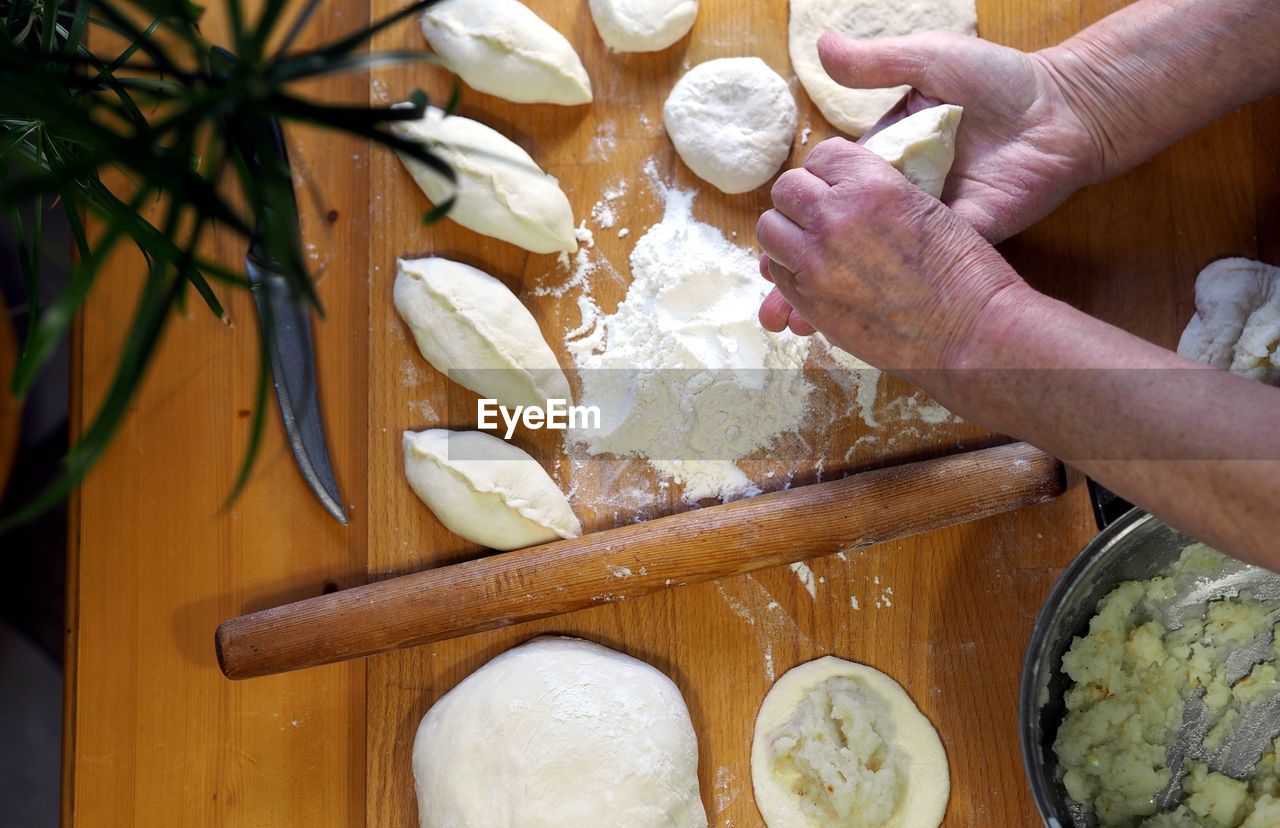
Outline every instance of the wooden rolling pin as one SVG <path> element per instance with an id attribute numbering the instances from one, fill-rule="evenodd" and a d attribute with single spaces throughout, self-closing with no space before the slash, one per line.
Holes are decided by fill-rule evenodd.
<path id="1" fill-rule="evenodd" d="M 1018 443 L 857 474 L 846 478 L 778 492 L 389 579 L 234 618 L 219 625 L 215 635 L 218 662 L 228 678 L 241 679 L 356 658 L 575 611 L 664 589 L 832 554 L 1007 511 L 1055 498 L 1066 488 L 1061 463 L 1027 444 Z"/>

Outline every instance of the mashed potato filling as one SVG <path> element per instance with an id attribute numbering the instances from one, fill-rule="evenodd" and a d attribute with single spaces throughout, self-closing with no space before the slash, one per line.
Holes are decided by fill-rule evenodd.
<path id="1" fill-rule="evenodd" d="M 849 678 L 837 677 L 825 680 L 811 691 L 789 721 L 772 737 L 771 752 L 775 772 L 788 781 L 804 812 L 822 826 L 878 826 L 886 824 L 894 815 L 902 789 L 901 760 L 878 728 L 886 725 L 856 683 Z"/>
<path id="2" fill-rule="evenodd" d="M 1163 626 L 1164 610 L 1181 585 L 1219 569 L 1224 557 L 1201 544 L 1193 544 L 1166 573 L 1150 580 L 1124 582 L 1103 598 L 1085 636 L 1074 640 L 1061 665 L 1073 683 L 1065 697 L 1067 713 L 1053 747 L 1065 772 L 1062 781 L 1072 799 L 1093 809 L 1101 826 L 1139 826 L 1146 828 L 1255 828 L 1280 826 L 1280 772 L 1277 768 L 1275 743 L 1265 752 L 1252 781 L 1238 781 L 1210 770 L 1202 760 L 1187 759 L 1183 803 L 1173 812 L 1157 815 L 1155 796 L 1171 779 L 1165 756 L 1180 727 L 1185 698 L 1202 688 L 1211 726 L 1203 744 L 1208 751 L 1222 745 L 1250 704 L 1280 691 L 1276 662 L 1263 662 L 1233 686 L 1227 683 L 1227 656 L 1233 651 L 1249 644 L 1273 624 L 1280 602 L 1254 599 L 1249 592 L 1210 603 L 1202 617 L 1188 616 L 1180 630 Z M 1273 641 L 1272 650 L 1280 657 L 1280 647 Z"/>

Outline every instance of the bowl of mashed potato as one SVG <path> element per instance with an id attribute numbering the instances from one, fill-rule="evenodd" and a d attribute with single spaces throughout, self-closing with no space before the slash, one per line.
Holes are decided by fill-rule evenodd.
<path id="1" fill-rule="evenodd" d="M 1280 694 L 1280 646 L 1273 631 L 1280 616 L 1280 576 L 1236 562 L 1135 509 L 1105 529 L 1066 570 L 1049 597 L 1033 631 L 1024 665 L 1020 702 L 1023 756 L 1033 794 L 1045 824 L 1054 828 L 1204 828 L 1257 828 L 1280 826 L 1280 769 L 1277 765 L 1275 736 L 1249 720 Z M 1258 743 L 1258 759 L 1247 774 L 1235 773 L 1225 755 L 1249 740 Z M 1198 729 L 1191 741 L 1184 723 L 1192 696 Z M 1242 663 L 1241 652 L 1254 653 Z"/>

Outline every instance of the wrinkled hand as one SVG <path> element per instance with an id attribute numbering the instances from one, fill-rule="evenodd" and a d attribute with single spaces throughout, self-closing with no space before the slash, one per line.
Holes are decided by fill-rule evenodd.
<path id="1" fill-rule="evenodd" d="M 849 87 L 876 88 L 906 84 L 913 87 L 906 99 L 871 130 L 868 136 L 914 112 L 943 102 L 963 105 L 965 111 L 957 137 L 957 154 L 941 200 L 988 241 L 997 242 L 1017 233 L 1050 212 L 1078 188 L 1099 178 L 1102 155 L 1098 141 L 1070 104 L 1067 90 L 1050 62 L 1039 55 L 1025 53 L 971 37 L 942 31 L 867 41 L 857 41 L 829 33 L 820 38 L 819 51 L 825 70 L 837 81 Z M 760 319 L 765 328 L 776 332 L 788 327 L 801 336 L 815 332 L 803 313 L 796 314 L 784 293 L 774 289 L 761 306 Z M 769 263 L 762 258 L 762 272 L 769 278 Z M 860 239 L 867 233 L 854 228 Z"/>
<path id="2" fill-rule="evenodd" d="M 764 253 L 761 272 L 777 286 L 761 308 L 761 319 L 767 329 L 779 331 L 790 322 L 796 333 L 811 333 L 814 326 L 824 332 L 834 343 L 877 366 L 906 373 L 948 366 L 955 348 L 967 338 L 990 303 L 1006 290 L 1028 287 L 987 241 L 953 212 L 910 183 L 880 157 L 845 139 L 835 138 L 817 144 L 802 167 L 784 172 L 771 190 L 776 208 L 761 215 L 756 232 Z"/>
<path id="3" fill-rule="evenodd" d="M 958 104 L 966 108 L 957 137 L 957 155 L 942 200 L 991 242 L 1003 241 L 1048 214 L 1074 191 L 1099 177 L 1103 160 L 1099 140 L 1071 105 L 1068 88 L 1053 65 L 1039 54 L 1025 53 L 973 37 L 945 32 L 934 32 L 860 42 L 829 33 L 820 38 L 819 51 L 824 68 L 833 79 L 848 87 L 873 88 L 909 84 L 913 89 L 904 101 L 871 130 L 870 135 L 913 112 L 942 103 Z"/>

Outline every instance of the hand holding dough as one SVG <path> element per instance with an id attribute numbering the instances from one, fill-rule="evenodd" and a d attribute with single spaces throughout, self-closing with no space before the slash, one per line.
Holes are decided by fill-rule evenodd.
<path id="1" fill-rule="evenodd" d="M 954 161 L 956 135 L 964 109 L 959 106 L 944 104 L 919 111 L 895 123 L 866 139 L 864 147 L 887 161 L 910 181 L 936 198 L 941 198 L 947 176 Z"/>
<path id="2" fill-rule="evenodd" d="M 974 0 L 790 0 L 789 51 L 796 74 L 810 97 L 830 124 L 857 138 L 867 131 L 907 93 L 908 87 L 880 89 L 853 89 L 839 84 L 827 74 L 820 61 L 816 42 L 827 30 L 854 39 L 872 39 L 932 30 L 946 30 L 972 35 L 976 33 L 977 19 Z"/>
<path id="3" fill-rule="evenodd" d="M 442 0 L 427 8 L 420 19 L 423 34 L 442 64 L 474 89 L 518 103 L 586 104 L 592 100 L 591 82 L 574 48 L 564 37 L 518 0 Z"/>
<path id="4" fill-rule="evenodd" d="M 495 130 L 476 121 L 429 107 L 419 121 L 395 121 L 391 128 L 395 135 L 423 144 L 438 154 L 457 174 L 456 188 L 436 171 L 405 155 L 399 156 L 425 194 L 435 205 L 457 196 L 448 218 L 471 230 L 509 242 L 535 253 L 574 252 L 577 246 L 571 205 L 555 178 L 544 172 L 527 152 Z"/>
<path id="5" fill-rule="evenodd" d="M 953 105 L 942 105 L 923 110 L 905 118 L 865 140 L 864 148 L 884 158 L 909 181 L 936 198 L 940 197 L 954 159 L 956 134 L 963 109 Z M 761 320 L 767 329 L 778 331 L 788 326 L 801 335 L 813 334 L 814 329 L 794 314 L 791 304 L 775 287 L 761 305 Z"/>
<path id="6" fill-rule="evenodd" d="M 571 400 L 569 383 L 531 314 L 513 293 L 497 279 L 473 267 L 438 257 L 398 261 L 394 293 L 395 307 L 411 329 L 421 354 L 437 369 L 462 386 L 511 408 L 520 405 L 544 407 L 548 399 Z"/>
<path id="7" fill-rule="evenodd" d="M 751 756 L 752 779 L 757 805 L 769 828 L 936 828 L 944 818 L 950 790 L 947 757 L 935 730 L 896 681 L 871 667 L 828 656 L 796 667 L 780 678 L 764 699 L 757 718 Z"/>
<path id="8" fill-rule="evenodd" d="M 405 474 L 414 491 L 449 530 L 469 540 L 494 549 L 511 550 L 581 535 L 581 526 L 564 495 L 534 458 L 519 448 L 485 432 L 433 429 L 417 433 L 406 430 L 403 436 Z"/>
<path id="9" fill-rule="evenodd" d="M 649 664 L 585 640 L 543 636 L 498 655 L 441 698 L 422 719 L 413 745 L 413 768 L 421 828 L 705 828 L 707 820 L 698 789 L 696 737 L 681 692 L 669 678 Z"/>

